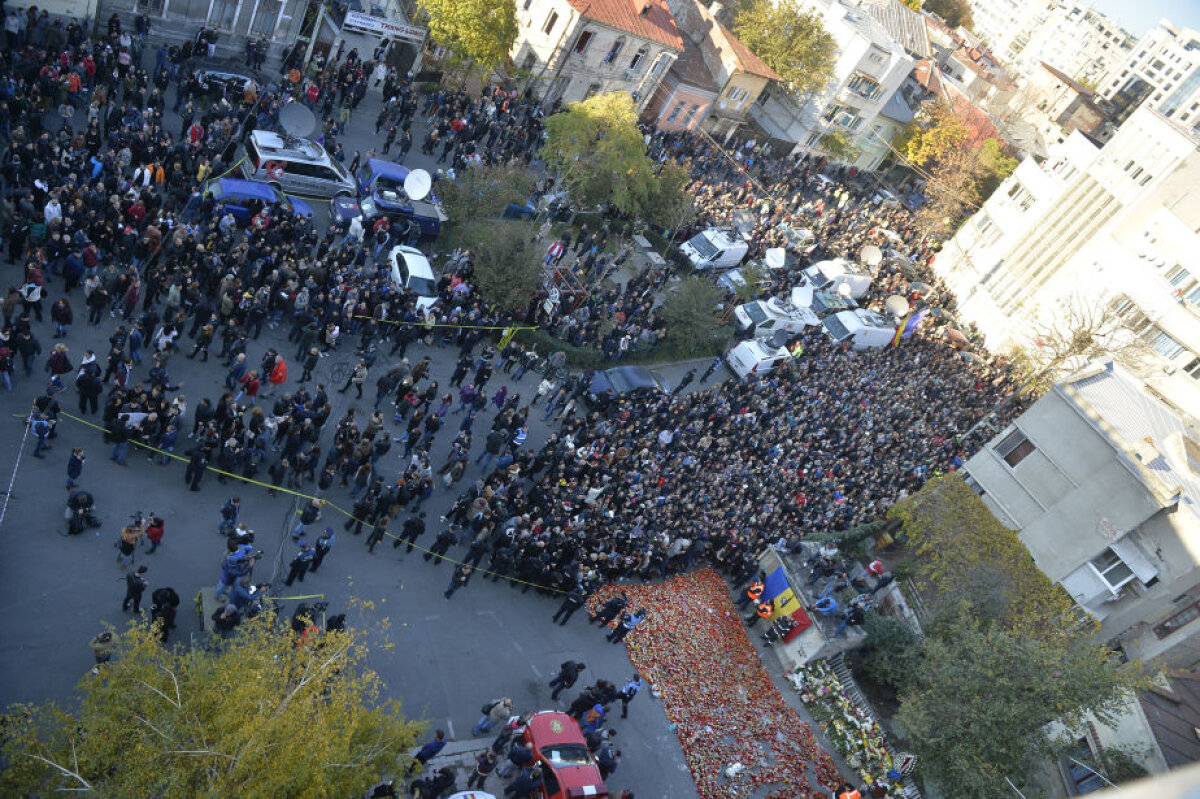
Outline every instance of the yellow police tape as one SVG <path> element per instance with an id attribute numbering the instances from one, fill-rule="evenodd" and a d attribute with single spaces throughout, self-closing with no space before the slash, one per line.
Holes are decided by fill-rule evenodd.
<path id="1" fill-rule="evenodd" d="M 373 527 L 372 523 L 358 518 L 348 511 L 327 499 L 310 495 L 261 481 L 228 472 L 212 466 L 206 466 L 205 470 L 210 472 L 271 490 L 310 500 L 317 500 L 324 506 L 330 507 L 349 519 L 366 526 Z M 568 592 L 491 571 L 478 566 L 472 566 L 473 572 L 485 575 L 491 575 L 504 580 L 559 594 Z M 187 464 L 190 460 L 139 441 L 129 441 L 134 445 L 147 451 L 156 453 Z M 430 556 L 450 563 L 466 566 L 464 562 L 433 551 L 414 543 L 410 546 Z M 58 415 L 105 433 L 111 432 L 102 426 L 60 410 Z M 385 530 L 384 537 L 400 541 L 400 537 Z M 23 418 L 26 414 L 13 414 Z"/>

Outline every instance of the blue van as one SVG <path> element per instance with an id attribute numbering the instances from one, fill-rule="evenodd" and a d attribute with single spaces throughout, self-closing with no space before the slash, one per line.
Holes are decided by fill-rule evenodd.
<path id="1" fill-rule="evenodd" d="M 441 223 L 447 220 L 436 196 L 431 192 L 426 198 L 416 201 L 409 199 L 403 188 L 405 180 L 411 171 L 408 167 L 379 159 L 368 159 L 355 176 L 362 200 L 335 197 L 331 203 L 331 211 L 345 224 L 357 216 L 363 217 L 364 227 L 378 217 L 385 216 L 393 220 L 414 220 L 419 225 L 421 236 L 425 238 L 435 238 L 440 232 Z"/>
<path id="2" fill-rule="evenodd" d="M 226 208 L 240 224 L 247 224 L 264 207 L 277 207 L 287 214 L 312 218 L 313 209 L 301 199 L 289 197 L 270 185 L 253 181 L 231 178 L 217 178 L 208 180 L 205 184 L 204 193 L 213 197 L 215 201 L 224 203 Z"/>

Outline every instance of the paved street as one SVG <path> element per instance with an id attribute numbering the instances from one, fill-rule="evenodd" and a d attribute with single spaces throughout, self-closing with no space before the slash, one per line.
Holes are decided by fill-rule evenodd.
<path id="1" fill-rule="evenodd" d="M 565 627 L 549 625 L 558 600 L 477 578 L 448 602 L 443 596 L 453 566 L 425 563 L 418 552 L 404 556 L 385 544 L 369 555 L 363 539 L 341 529 L 344 517 L 329 508 L 317 529 L 329 523 L 338 531 L 333 550 L 320 572 L 286 590 L 280 585 L 295 548 L 288 534 L 298 500 L 257 487 L 219 484 L 213 474 L 206 477 L 201 493 L 187 492 L 182 461 L 158 467 L 132 448 L 125 469 L 111 461 L 98 430 L 64 419 L 45 459 L 32 458 L 33 440 L 23 441 L 22 416 L 45 381 L 41 356 L 32 378 L 25 378 L 18 364 L 14 392 L 0 392 L 4 434 L 0 438 L 0 478 L 5 486 L 15 469 L 15 479 L 3 526 L 4 555 L 0 568 L 0 703 L 54 699 L 69 702 L 75 682 L 93 665 L 87 642 L 106 623 L 122 625 L 123 572 L 116 562 L 115 543 L 120 525 L 137 511 L 160 513 L 166 520 L 165 542 L 156 554 L 138 551 L 136 564 L 148 564 L 150 589 L 172 585 L 184 600 L 173 641 L 184 646 L 200 628 L 191 604 L 199 588 L 216 583 L 225 542 L 216 532 L 220 506 L 234 493 L 243 497 L 243 517 L 270 558 L 255 569 L 255 582 L 273 578 L 283 596 L 323 593 L 332 613 L 348 611 L 351 623 L 390 619 L 392 648 L 374 647 L 371 660 L 410 714 L 460 740 L 468 738 L 482 702 L 501 695 L 512 696 L 520 711 L 552 708 L 547 683 L 562 660 L 577 659 L 589 664 L 580 684 L 602 677 L 622 684 L 632 671 L 623 646 L 608 644 L 581 612 Z M 679 744 L 648 689 L 631 705 L 629 721 L 614 721 L 624 758 L 609 787 L 635 789 L 639 798 L 696 796 Z M 65 537 L 66 462 L 72 446 L 84 446 L 88 457 L 80 484 L 96 495 L 102 530 Z M 169 363 L 172 381 L 181 382 L 191 408 L 204 396 L 216 399 L 223 389 L 224 366 L 214 357 L 206 364 L 176 356 Z M 341 351 L 322 361 L 314 378 L 330 387 L 335 420 L 353 405 L 363 421 L 374 400 L 374 369 L 361 402 L 332 390 L 330 371 L 354 363 L 353 342 L 345 341 Z M 88 345 L 102 357 L 117 320 L 108 316 L 99 328 L 87 328 L 80 313 L 65 342 L 76 365 Z M 348 158 L 369 146 L 379 95 L 372 93 L 364 101 L 344 142 Z M 273 344 L 289 358 L 291 386 L 300 375 L 284 325 L 251 344 L 247 359 L 254 363 Z M 411 362 L 428 353 L 435 359 L 434 378 L 447 386 L 455 352 L 415 344 L 407 352 Z M 449 508 L 459 488 L 447 490 L 440 488 L 425 506 L 431 524 L 421 543 L 432 544 L 439 515 Z M 490 383 L 531 398 L 538 376 L 532 372 L 518 384 L 500 373 Z M 539 446 L 549 432 L 534 409 L 529 446 Z M 48 318 L 33 328 L 47 353 L 55 342 Z M 441 464 L 453 435 L 445 431 L 434 446 L 432 463 Z M 327 498 L 349 510 L 349 489 L 334 485 Z M 394 447 L 380 468 L 394 476 L 402 448 Z M 59 397 L 66 412 L 78 413 L 76 393 L 70 388 Z M 490 405 L 474 429 L 486 431 L 495 407 Z M 19 266 L 4 266 L 7 283 L 19 280 Z M 410 165 L 433 167 L 414 147 Z M 663 370 L 674 383 L 689 364 Z M 47 305 L 60 295 L 61 281 L 49 286 Z M 134 372 L 134 380 L 145 380 L 149 359 Z M 472 464 L 464 479 L 475 480 L 481 473 Z M 566 692 L 559 700 L 564 708 L 577 692 Z M 296 602 L 283 602 L 283 613 L 290 614 Z M 365 605 L 350 610 L 352 597 Z M 477 434 L 473 456 L 484 438 Z M 394 436 L 403 429 L 389 422 Z"/>

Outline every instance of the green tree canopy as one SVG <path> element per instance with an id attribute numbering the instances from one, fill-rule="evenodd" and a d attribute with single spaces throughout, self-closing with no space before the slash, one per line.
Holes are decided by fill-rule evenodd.
<path id="1" fill-rule="evenodd" d="M 1102 719 L 1111 719 L 1129 679 L 1116 666 L 1113 653 L 1093 645 L 1064 646 L 1062 641 L 1030 636 L 978 618 L 969 610 L 947 614 L 926 636 L 912 662 L 917 663 L 901 692 L 901 707 L 895 721 L 904 731 L 925 775 L 934 779 L 942 795 L 966 799 L 1008 799 L 1014 795 L 1005 778 L 1019 781 L 1033 770 L 1033 757 L 1051 745 L 1042 734 L 1043 726 L 1057 719 L 1079 724 L 1087 711 Z"/>
<path id="2" fill-rule="evenodd" d="M 519 313 L 524 311 L 541 286 L 541 253 L 536 242 L 536 228 L 532 222 L 489 220 L 481 219 L 471 223 L 465 230 L 463 238 L 472 252 L 476 281 L 485 301 L 496 305 L 508 312 Z"/>
<path id="3" fill-rule="evenodd" d="M 733 27 L 736 34 L 749 49 L 763 59 L 783 80 L 788 89 L 796 96 L 822 91 L 832 78 L 834 58 L 838 48 L 832 36 L 825 29 L 820 15 L 814 11 L 802 9 L 797 0 L 752 0 L 740 5 Z"/>
<path id="4" fill-rule="evenodd" d="M 606 201 L 623 213 L 637 213 L 646 207 L 655 188 L 655 175 L 641 131 L 637 128 L 637 112 L 631 97 L 625 91 L 595 95 L 583 101 L 570 103 L 566 111 L 549 117 L 546 121 L 547 140 L 541 154 L 551 168 L 557 171 L 572 201 L 580 208 L 591 209 Z"/>
<path id="5" fill-rule="evenodd" d="M 505 63 L 518 31 L 514 1 L 509 0 L 420 0 L 420 4 L 429 16 L 430 36 L 462 57 L 472 59 L 485 75 Z"/>
<path id="6" fill-rule="evenodd" d="M 527 201 L 535 179 L 529 170 L 509 165 L 471 166 L 458 173 L 454 181 L 439 182 L 438 195 L 452 224 L 464 224 L 476 219 L 496 218 L 500 216 L 509 203 Z"/>
<path id="7" fill-rule="evenodd" d="M 666 343 L 680 354 L 693 355 L 707 354 L 708 350 L 716 344 L 723 343 L 728 336 L 728 328 L 722 327 L 720 318 L 723 304 L 722 292 L 712 280 L 696 276 L 691 276 L 678 283 L 664 303 L 661 312 L 667 331 Z"/>
<path id="8" fill-rule="evenodd" d="M 244 623 L 238 635 L 213 651 L 162 647 L 154 630 L 133 623 L 124 631 L 114 660 L 81 682 L 82 701 L 78 710 L 70 713 L 52 704 L 15 706 L 4 718 L 3 753 L 7 767 L 0 775 L 0 796 L 54 796 L 61 792 L 117 797 L 263 796 L 316 797 L 361 795 L 414 744 L 423 726 L 403 719 L 397 702 L 380 700 L 380 678 L 366 666 L 367 650 L 359 631 L 323 633 L 302 646 L 262 616 Z"/>
<path id="9" fill-rule="evenodd" d="M 1085 623 L 1067 593 L 1040 571 L 1015 532 L 1002 526 L 957 473 L 932 479 L 917 493 L 895 505 L 889 515 L 902 523 L 901 535 L 908 557 L 899 568 L 910 573 L 930 616 L 923 621 L 926 637 L 905 654 L 891 653 L 872 675 L 898 686 L 901 706 L 896 719 L 922 763 L 924 773 L 935 780 L 944 795 L 973 799 L 1011 797 L 1005 775 L 1017 780 L 1031 771 L 1031 758 L 1048 743 L 1040 732 L 1051 720 L 1077 724 L 1088 711 L 1103 719 L 1120 703 L 1123 689 L 1140 687 L 1144 682 L 1139 669 L 1119 665 L 1113 652 L 1091 638 L 1096 625 Z"/>
<path id="10" fill-rule="evenodd" d="M 656 176 L 651 185 L 651 189 L 638 215 L 647 221 L 670 231 L 672 240 L 680 228 L 687 224 L 696 215 L 696 209 L 691 197 L 685 190 L 685 186 L 691 181 L 688 169 L 673 161 L 667 161 L 660 166 Z"/>
<path id="11" fill-rule="evenodd" d="M 951 28 L 964 27 L 969 29 L 973 27 L 973 20 L 971 10 L 967 0 L 925 0 L 923 10 L 941 17 Z"/>

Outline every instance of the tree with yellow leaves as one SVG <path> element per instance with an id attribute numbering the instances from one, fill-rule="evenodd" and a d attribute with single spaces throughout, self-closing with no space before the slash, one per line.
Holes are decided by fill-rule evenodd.
<path id="1" fill-rule="evenodd" d="M 52 704 L 13 706 L 4 718 L 3 756 L 7 767 L 0 775 L 0 796 L 29 796 L 67 793 L 121 797 L 248 796 L 337 797 L 361 795 L 416 742 L 423 725 L 403 719 L 397 702 L 382 700 L 380 678 L 366 666 L 367 651 L 362 632 L 351 630 L 310 634 L 304 640 L 275 628 L 265 615 L 244 622 L 236 636 L 221 643 L 215 651 L 171 649 L 160 645 L 157 631 L 134 623 L 123 634 L 114 659 L 81 682 L 82 701 L 77 711 L 67 711 Z"/>
<path id="2" fill-rule="evenodd" d="M 556 172 L 574 204 L 581 208 L 591 209 L 603 203 L 609 203 L 621 212 L 638 213 L 653 202 L 653 194 L 657 187 L 652 163 L 647 155 L 645 142 L 637 124 L 637 113 L 632 98 L 626 92 L 599 93 L 585 100 L 568 104 L 567 110 L 546 119 L 547 141 L 541 153 L 549 167 Z"/>
<path id="3" fill-rule="evenodd" d="M 518 31 L 514 1 L 510 0 L 420 0 L 420 5 L 427 14 L 431 38 L 450 49 L 459 57 L 472 60 L 485 76 L 505 63 Z"/>

